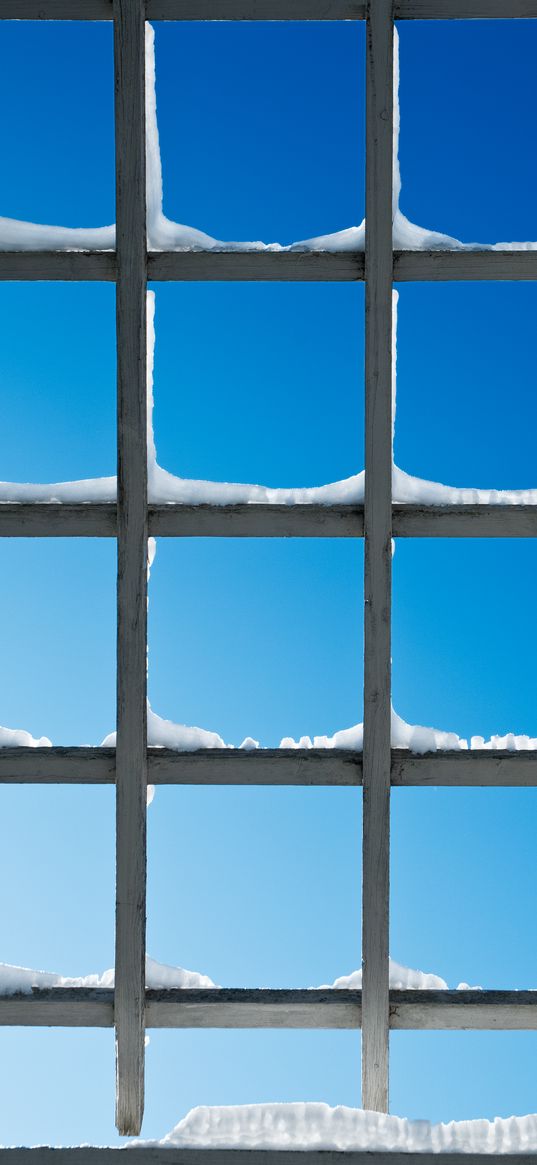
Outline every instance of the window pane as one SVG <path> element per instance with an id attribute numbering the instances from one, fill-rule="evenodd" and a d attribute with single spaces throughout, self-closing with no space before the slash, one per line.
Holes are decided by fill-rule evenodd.
<path id="1" fill-rule="evenodd" d="M 535 20 L 481 21 L 399 21 L 400 59 L 402 209 L 414 223 L 453 235 L 464 242 L 488 242 L 537 239 L 537 219 L 534 195 L 537 178 L 537 157 L 532 145 L 537 106 L 534 79 L 537 32 Z"/>
<path id="2" fill-rule="evenodd" d="M 532 1074 L 537 1048 L 537 1034 L 533 1032 L 456 1032 L 392 1032 L 390 1039 L 391 1065 L 391 1112 L 414 1119 L 427 1119 L 435 1122 L 484 1118 L 492 1121 L 495 1116 L 505 1117 L 532 1113 L 536 1105 Z"/>
<path id="3" fill-rule="evenodd" d="M 160 286 L 156 293 L 155 398 L 154 422 L 158 460 L 164 468 L 182 477 L 265 484 L 271 486 L 316 486 L 348 477 L 363 469 L 363 288 L 354 285 L 292 284 L 177 284 Z"/>
<path id="4" fill-rule="evenodd" d="M 537 289 L 532 283 L 409 284 L 401 287 L 399 301 L 395 461 L 403 470 L 416 476 L 455 486 L 503 489 L 536 488 L 535 431 L 537 424 L 537 375 L 535 365 L 535 317 L 537 309 Z"/>
<path id="5" fill-rule="evenodd" d="M 0 724 L 10 728 L 24 728 L 37 738 L 45 735 L 55 744 L 98 744 L 115 726 L 115 568 L 116 548 L 113 540 L 81 539 L 12 539 L 1 541 L 0 606 L 4 613 L 2 653 L 3 664 L 0 679 Z"/>
<path id="6" fill-rule="evenodd" d="M 156 559 L 151 572 L 149 615 L 149 690 L 154 712 L 172 720 L 217 731 L 228 743 L 238 745 L 249 735 L 266 747 L 277 747 L 283 737 L 331 735 L 362 720 L 362 626 L 361 609 L 363 548 L 359 540 L 293 539 L 159 539 Z"/>
<path id="7" fill-rule="evenodd" d="M 213 22 L 181 22 L 156 25 L 157 104 L 164 177 L 164 214 L 222 240 L 258 240 L 287 243 L 357 225 L 363 217 L 364 98 L 363 29 L 360 22 Z"/>
<path id="8" fill-rule="evenodd" d="M 2 414 L 0 479 L 7 482 L 55 482 L 114 475 L 116 471 L 115 307 L 113 286 L 104 284 L 60 283 L 39 284 L 3 283 L 0 287 L 0 311 L 4 326 L 0 358 L 0 399 Z"/>
<path id="9" fill-rule="evenodd" d="M 537 566 L 537 548 L 533 539 L 427 539 L 397 540 L 394 567 L 393 701 L 397 712 L 409 722 L 450 730 L 465 738 L 513 733 L 537 736 L 536 683 L 537 626 L 531 616 L 534 603 L 534 582 Z"/>
<path id="10" fill-rule="evenodd" d="M 361 793 L 358 789 L 264 788 L 158 788 L 149 815 L 148 952 L 158 960 L 202 973 L 223 987 L 305 987 L 326 985 L 360 967 L 360 867 Z"/>
<path id="11" fill-rule="evenodd" d="M 2 135 L 3 161 L 1 215 L 40 223 L 67 226 L 100 226 L 114 222 L 113 32 L 111 22 L 21 21 L 2 20 L 0 30 L 3 66 L 0 82 L 0 104 L 10 115 L 3 120 Z"/>

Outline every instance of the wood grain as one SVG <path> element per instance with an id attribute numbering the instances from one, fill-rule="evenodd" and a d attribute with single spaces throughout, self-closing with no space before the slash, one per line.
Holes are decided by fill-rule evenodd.
<path id="1" fill-rule="evenodd" d="M 388 1109 L 389 1006 L 388 1001 L 390 768 L 391 695 L 391 604 L 392 342 L 392 166 L 393 144 L 393 25 L 391 0 L 371 0 L 368 6 L 366 37 L 366 204 L 365 449 L 366 475 L 364 517 L 365 546 L 364 617 L 364 689 L 362 942 L 363 973 L 362 1107 L 387 1113 Z"/>
<path id="2" fill-rule="evenodd" d="M 146 679 L 147 641 L 147 537 L 146 265 L 145 180 L 145 0 L 114 0 L 116 163 L 117 278 L 116 301 L 118 432 L 118 488 L 117 511 L 118 558 L 117 608 L 116 887 L 115 1023 L 116 1033 L 116 1124 L 121 1134 L 131 1135 L 140 1133 L 144 1104 L 144 997 L 145 985 L 147 718 Z"/>
<path id="3" fill-rule="evenodd" d="M 362 1017 L 362 994 L 360 990 L 223 988 L 219 989 L 149 989 L 145 992 L 146 1026 L 156 1028 L 181 1029 L 250 1029 L 355 1030 L 360 1028 Z M 389 1023 L 392 1030 L 537 1030 L 537 993 L 533 991 L 512 991 L 446 990 L 434 991 L 390 990 L 389 995 Z M 114 990 L 98 988 L 71 988 L 34 989 L 32 993 L 0 996 L 0 1026 L 111 1027 L 114 1021 Z"/>

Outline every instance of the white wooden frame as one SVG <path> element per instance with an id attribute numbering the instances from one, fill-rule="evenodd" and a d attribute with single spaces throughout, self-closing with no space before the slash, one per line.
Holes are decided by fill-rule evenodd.
<path id="1" fill-rule="evenodd" d="M 0 19 L 113 20 L 115 33 L 117 252 L 0 252 L 0 280 L 110 280 L 117 286 L 118 496 L 117 504 L 0 504 L 0 537 L 115 537 L 118 544 L 118 748 L 0 749 L 0 783 L 115 783 L 117 794 L 116 989 L 54 989 L 0 998 L 0 1025 L 115 1026 L 117 1053 L 116 1122 L 121 1133 L 139 1133 L 143 1113 L 144 1027 L 363 1027 L 363 1106 L 387 1112 L 389 1029 L 537 1029 L 537 993 L 503 991 L 393 991 L 388 985 L 389 807 L 391 786 L 537 786 L 537 753 L 484 751 L 417 756 L 390 747 L 390 693 L 391 537 L 537 537 L 537 506 L 416 506 L 391 503 L 391 323 L 393 282 L 423 280 L 537 280 L 537 252 L 416 252 L 392 251 L 393 19 L 537 18 L 537 0 L 0 0 Z M 366 254 L 147 252 L 145 217 L 145 96 L 144 20 L 367 20 L 366 123 Z M 145 296 L 147 280 L 199 280 L 356 281 L 366 282 L 366 494 L 364 506 L 148 505 L 146 473 Z M 184 753 L 146 747 L 146 556 L 148 534 L 166 537 L 365 537 L 364 755 L 341 750 L 279 750 Z M 363 991 L 145 990 L 145 786 L 148 778 L 156 784 L 364 785 Z M 0 1150 L 4 1165 L 26 1165 L 27 1154 L 67 1165 L 110 1165 L 111 1150 L 34 1150 Z M 236 1151 L 164 1151 L 167 1163 L 236 1165 Z M 240 1152 L 253 1165 L 273 1165 L 274 1153 Z M 450 1165 L 489 1161 L 488 1155 L 449 1154 Z M 322 1162 L 342 1157 L 362 1165 L 363 1153 L 322 1153 Z M 390 1162 L 417 1158 L 430 1165 L 431 1155 L 389 1153 Z M 162 1158 L 159 1150 L 137 1150 L 147 1165 Z M 509 1162 L 529 1162 L 530 1155 L 509 1155 Z M 279 1165 L 295 1154 L 276 1153 Z"/>

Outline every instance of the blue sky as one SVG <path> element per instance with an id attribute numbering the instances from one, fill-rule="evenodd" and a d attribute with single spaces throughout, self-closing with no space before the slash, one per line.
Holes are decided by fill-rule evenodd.
<path id="1" fill-rule="evenodd" d="M 219 237 L 290 241 L 359 223 L 364 211 L 364 29 L 354 25 L 189 25 L 157 28 L 158 105 L 167 214 Z M 179 475 L 311 486 L 346 476 L 363 467 L 363 288 L 354 285 L 198 285 L 156 287 L 155 429 L 160 463 Z M 329 733 L 362 719 L 362 546 L 348 541 L 171 541 L 160 543 L 151 578 L 149 684 L 153 708 L 161 715 L 214 730 L 236 744 L 249 733 L 269 746 L 285 735 Z M 149 812 L 148 947 L 154 958 L 205 972 L 226 986 L 323 984 L 359 965 L 361 794 L 356 790 L 161 789 Z M 534 70 L 537 30 L 532 22 L 431 22 L 401 27 L 402 208 L 415 222 L 471 240 L 537 239 Z M 396 460 L 408 472 L 457 485 L 537 487 L 534 449 L 537 417 L 534 347 L 536 291 L 532 284 L 401 286 Z M 393 792 L 392 955 L 402 963 L 482 986 L 535 987 L 535 793 L 531 790 L 404 790 Z M 536 553 L 532 542 L 411 541 L 398 543 L 394 564 L 394 704 L 405 719 L 468 734 L 537 733 L 534 604 Z M 115 472 L 114 291 L 109 285 L 0 285 L 1 479 L 47 481 Z M 4 616 L 0 722 L 63 743 L 97 743 L 114 726 L 115 546 L 95 540 L 4 542 L 0 596 Z M 44 222 L 97 226 L 114 220 L 112 38 L 108 25 L 1 23 L 0 99 L 11 115 L 3 128 L 2 214 Z M 0 821 L 2 960 L 75 974 L 104 969 L 113 961 L 114 845 L 113 791 L 4 786 Z M 356 1033 L 156 1032 L 147 1051 L 146 1136 L 160 1136 L 194 1104 L 304 1099 L 359 1103 L 359 1038 Z M 113 1143 L 113 1033 L 7 1030 L 0 1032 L 0 1142 Z M 396 1033 L 392 1038 L 392 1112 L 435 1120 L 534 1111 L 535 1034 Z"/>

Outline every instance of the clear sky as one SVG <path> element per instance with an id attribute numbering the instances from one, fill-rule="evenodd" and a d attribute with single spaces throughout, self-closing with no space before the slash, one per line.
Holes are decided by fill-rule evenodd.
<path id="1" fill-rule="evenodd" d="M 358 224 L 364 214 L 364 27 L 324 25 L 165 24 L 157 29 L 158 106 L 167 214 L 220 238 L 290 241 Z M 309 486 L 344 477 L 363 468 L 363 287 L 348 285 L 169 285 L 156 288 L 155 430 L 160 463 L 181 476 Z M 149 697 L 159 715 L 217 731 L 232 744 L 250 735 L 271 746 L 287 735 L 333 733 L 362 719 L 362 546 L 349 541 L 169 541 L 159 544 L 150 585 Z M 327 983 L 359 966 L 360 956 L 360 793 L 355 790 L 169 789 L 159 789 L 149 812 L 148 950 L 156 959 L 201 971 L 227 986 L 303 986 Z M 401 28 L 402 209 L 414 221 L 469 241 L 536 239 L 535 65 L 537 26 L 530 22 L 409 23 Z M 456 485 L 537 487 L 535 333 L 537 291 L 532 284 L 416 285 L 400 288 L 396 459 L 407 472 Z M 397 790 L 393 796 L 392 956 L 402 963 L 483 987 L 537 987 L 534 911 L 536 793 L 529 790 Z M 535 586 L 537 553 L 533 542 L 424 540 L 398 543 L 394 563 L 393 704 L 405 719 L 469 735 L 514 732 L 537 736 Z M 0 605 L 3 612 L 0 723 L 65 743 L 98 743 L 115 725 L 115 546 L 98 540 L 12 541 L 1 544 Z M 37 221 L 90 226 L 114 221 L 112 31 L 106 25 L 1 23 L 0 101 L 3 108 L 1 214 Z M 114 291 L 110 285 L 0 285 L 1 479 L 48 481 L 115 472 Z M 114 851 L 113 790 L 34 787 L 1 788 L 1 960 L 77 975 L 110 967 L 113 961 Z M 307 1099 L 359 1104 L 359 1038 L 356 1033 L 206 1032 L 153 1032 L 147 1052 L 146 1136 L 160 1136 L 195 1104 Z M 0 1143 L 115 1143 L 113 1032 L 4 1029 L 0 1034 Z M 537 1034 L 396 1033 L 392 1038 L 392 1112 L 435 1120 L 535 1111 Z"/>

